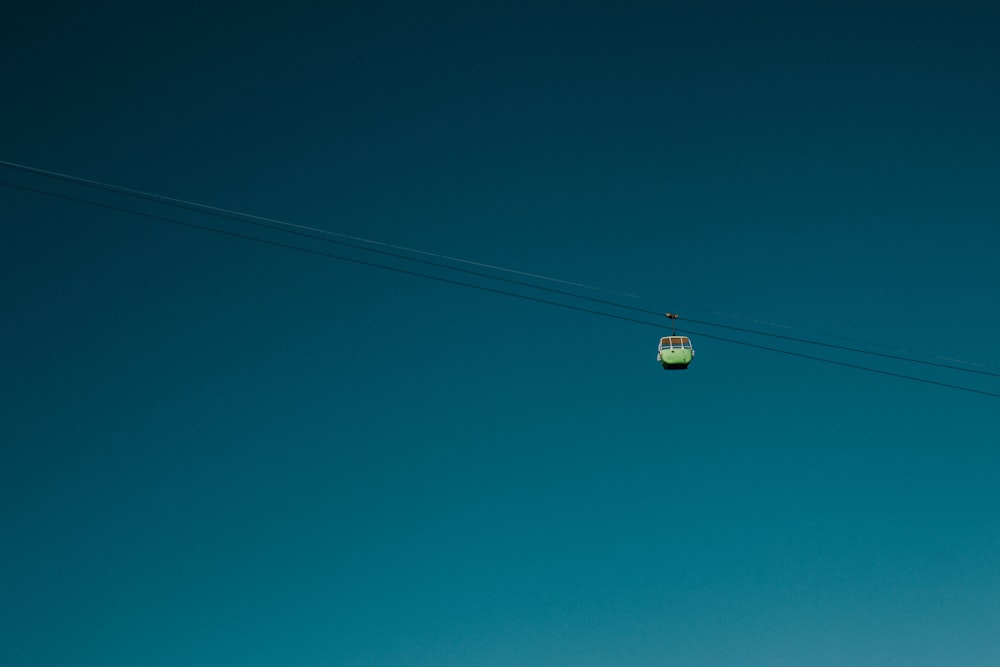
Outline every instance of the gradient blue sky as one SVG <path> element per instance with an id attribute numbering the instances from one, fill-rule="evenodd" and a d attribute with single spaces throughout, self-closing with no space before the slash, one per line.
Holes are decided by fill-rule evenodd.
<path id="1" fill-rule="evenodd" d="M 689 372 L 665 374 L 655 363 L 656 329 L 229 238 L 0 187 L 3 400 L 0 407 L 0 665 L 282 665 L 769 665 L 1000 665 L 1000 400 L 694 337 L 698 354 Z M 998 14 L 991 3 L 708 3 L 673 4 L 548 3 L 271 5 L 243 3 L 24 5 L 1 21 L 0 159 L 639 295 L 631 304 L 729 324 L 834 342 L 837 336 L 996 368 L 1000 159 Z M 830 357 L 1000 393 L 998 379 L 840 355 Z M 2 169 L 0 180 L 118 203 L 113 197 Z"/>

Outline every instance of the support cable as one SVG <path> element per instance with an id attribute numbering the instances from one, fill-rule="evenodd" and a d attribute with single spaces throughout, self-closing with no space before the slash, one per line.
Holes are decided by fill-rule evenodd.
<path id="1" fill-rule="evenodd" d="M 21 185 L 0 181 L 0 186 L 6 187 L 125 214 L 236 238 L 322 257 L 391 271 L 402 274 L 470 288 L 538 303 L 661 329 L 662 325 L 632 317 L 600 311 L 594 309 L 481 285 L 358 259 L 236 232 L 221 229 L 168 217 L 121 207 Z M 713 335 L 691 330 L 693 334 L 705 338 L 844 367 L 996 398 L 1000 398 L 1000 393 L 991 392 L 977 389 L 840 361 Z"/>
<path id="2" fill-rule="evenodd" d="M 348 235 L 308 226 L 152 193 L 6 161 L 0 159 L 0 166 L 78 184 L 181 209 L 274 230 L 302 237 L 422 264 L 477 276 L 640 313 L 659 316 L 658 311 L 535 284 L 403 255 L 389 250 L 382 250 L 357 244 L 364 243 L 518 275 L 576 287 L 639 298 L 630 294 L 538 274 L 521 271 Z M 684 318 L 689 322 L 696 324 L 842 351 L 991 377 L 1000 378 L 1000 373 L 893 354 L 731 325 L 691 318 Z M 18 187 L 5 182 L 8 187 Z"/>

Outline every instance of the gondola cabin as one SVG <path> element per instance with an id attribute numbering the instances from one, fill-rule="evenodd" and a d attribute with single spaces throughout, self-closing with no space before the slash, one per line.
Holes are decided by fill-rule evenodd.
<path id="1" fill-rule="evenodd" d="M 661 364 L 664 370 L 679 370 L 686 369 L 692 360 L 694 355 L 694 351 L 690 339 L 686 336 L 666 336 L 661 338 L 658 351 L 658 360 Z"/>

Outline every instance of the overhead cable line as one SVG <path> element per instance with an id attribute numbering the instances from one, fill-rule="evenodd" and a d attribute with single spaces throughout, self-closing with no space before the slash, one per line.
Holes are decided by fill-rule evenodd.
<path id="1" fill-rule="evenodd" d="M 538 303 L 661 329 L 662 325 L 653 322 L 519 293 L 368 261 L 245 234 L 103 203 L 17 184 L 0 181 L 1 186 L 112 211 L 185 227 L 301 252 L 317 256 L 391 271 L 402 274 L 470 288 Z M 996 398 L 1000 398 L 1000 393 L 991 392 L 977 389 L 840 361 L 713 335 L 687 329 L 700 337 L 844 367 Z"/>
<path id="2" fill-rule="evenodd" d="M 823 347 L 912 363 L 958 371 L 996 377 L 1000 377 L 1000 373 L 976 369 L 960 367 L 942 363 L 861 349 L 837 344 L 828 343 L 779 334 L 703 321 L 685 317 L 686 321 L 692 322 L 703 325 L 732 330 Z"/>
<path id="3" fill-rule="evenodd" d="M 638 295 L 611 289 L 477 261 L 384 242 L 291 222 L 136 189 L 4 160 L 0 160 L 0 165 L 15 170 L 85 186 L 173 207 L 262 226 L 279 225 L 288 233 L 297 233 L 290 230 L 299 230 L 324 235 L 322 240 L 337 243 L 332 237 L 430 257 L 496 271 L 619 296 L 634 300 L 647 300 Z M 777 336 L 766 332 L 705 322 L 703 324 L 767 336 Z M 894 357 L 903 360 L 961 370 L 967 370 L 958 367 L 902 357 Z M 890 346 L 835 335 L 834 338 L 895 349 Z M 615 306 L 649 314 L 660 313 L 614 302 Z M 800 338 L 792 337 L 788 339 L 822 346 L 826 344 Z M 791 328 L 777 323 L 752 320 L 751 321 L 776 327 Z M 843 348 L 865 354 L 877 354 L 872 352 L 850 348 Z M 381 252 L 371 248 L 361 246 L 351 246 L 372 252 Z M 712 313 L 718 315 L 747 319 L 725 313 Z M 421 262 L 413 257 L 403 257 L 409 261 Z M 977 371 L 983 374 L 999 376 L 988 372 Z M 532 285 L 535 289 L 545 289 L 539 286 Z M 573 294 L 578 298 L 587 299 L 583 296 Z M 959 360 L 951 360 L 960 363 L 969 363 Z M 491 275 L 493 279 L 504 280 Z"/>
<path id="4" fill-rule="evenodd" d="M 649 315 L 660 316 L 659 311 L 513 279 L 408 256 L 390 251 L 367 247 L 351 241 L 376 245 L 524 276 L 610 293 L 621 294 L 612 290 L 545 276 L 380 242 L 289 222 L 142 191 L 1 160 L 0 166 L 82 185 L 202 214 L 278 231 L 292 235 L 347 247 L 434 267 L 486 278 L 520 286 Z M 1000 378 L 1000 373 L 870 350 L 787 335 L 685 317 L 686 321 L 696 324 L 848 352 L 968 373 Z"/>

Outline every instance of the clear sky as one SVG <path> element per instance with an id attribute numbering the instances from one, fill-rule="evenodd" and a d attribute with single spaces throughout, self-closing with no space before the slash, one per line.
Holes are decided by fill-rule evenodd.
<path id="1" fill-rule="evenodd" d="M 1000 394 L 1000 379 L 686 324 L 698 353 L 688 372 L 664 373 L 654 360 L 663 317 L 636 324 L 206 232 L 0 187 L 2 341 L 0 431 L 0 665 L 293 665 L 508 666 L 559 665 L 1000 666 L 1000 399 L 736 345 L 697 334 L 724 336 Z M 997 372 L 1000 223 L 1000 60 L 993 3 L 506 3 L 396 4 L 314 3 L 23 5 L 0 21 L 0 160 L 614 290 L 584 293 L 701 320 Z M 246 233 L 245 226 L 0 168 L 0 180 Z M 268 239 L 443 276 L 445 270 L 253 228 Z"/>

